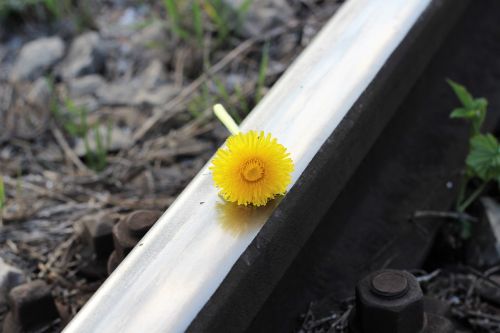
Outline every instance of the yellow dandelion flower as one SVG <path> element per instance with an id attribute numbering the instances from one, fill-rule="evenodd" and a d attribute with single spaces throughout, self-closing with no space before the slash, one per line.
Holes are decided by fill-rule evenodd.
<path id="1" fill-rule="evenodd" d="M 266 205 L 269 200 L 280 194 L 284 194 L 291 181 L 291 173 L 293 169 L 293 163 L 285 147 L 268 133 L 253 131 L 245 133 L 237 133 L 228 138 L 226 146 L 218 150 L 213 160 L 210 168 L 216 186 L 220 189 L 220 193 L 225 200 L 242 205 L 252 204 L 256 206 Z"/>

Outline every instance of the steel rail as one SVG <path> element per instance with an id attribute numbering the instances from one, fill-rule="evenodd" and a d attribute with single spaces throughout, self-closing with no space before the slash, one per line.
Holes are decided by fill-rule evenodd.
<path id="1" fill-rule="evenodd" d="M 275 203 L 259 209 L 241 207 L 223 202 L 216 193 L 207 164 L 198 174 L 148 233 L 69 324 L 63 332 L 181 332 L 187 330 L 200 330 L 193 322 L 238 262 L 242 261 L 249 267 L 254 259 L 243 254 L 270 218 L 276 215 L 277 207 L 287 202 L 288 196 L 280 203 Z M 241 126 L 243 131 L 254 129 L 270 132 L 288 148 L 295 163 L 292 184 L 294 190 L 303 172 L 380 71 L 432 1 L 428 0 L 349 0 L 337 13 L 275 85 L 259 105 L 250 113 Z"/>

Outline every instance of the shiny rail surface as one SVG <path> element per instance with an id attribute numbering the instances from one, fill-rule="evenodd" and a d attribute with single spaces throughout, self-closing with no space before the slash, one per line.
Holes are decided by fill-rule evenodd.
<path id="1" fill-rule="evenodd" d="M 241 207 L 223 202 L 218 196 L 207 165 L 203 168 L 144 238 L 107 280 L 66 328 L 63 332 L 121 332 L 182 332 L 187 328 L 224 279 L 240 256 L 256 236 L 278 203 L 273 203 L 261 208 Z M 242 131 L 253 129 L 271 132 L 280 142 L 288 148 L 295 163 L 292 186 L 348 111 L 373 79 L 432 0 L 349 0 L 336 14 L 242 124 Z"/>

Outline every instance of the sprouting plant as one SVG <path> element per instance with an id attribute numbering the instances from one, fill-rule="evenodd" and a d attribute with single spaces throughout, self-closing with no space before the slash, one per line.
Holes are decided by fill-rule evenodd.
<path id="1" fill-rule="evenodd" d="M 201 92 L 193 98 L 190 101 L 187 106 L 188 111 L 193 118 L 197 118 L 202 115 L 202 111 L 208 109 L 212 104 L 212 96 L 209 90 L 208 84 L 205 82 L 201 87 Z"/>
<path id="2" fill-rule="evenodd" d="M 451 80 L 446 80 L 449 84 L 462 104 L 462 107 L 454 109 L 450 115 L 451 118 L 459 118 L 466 119 L 470 121 L 472 126 L 471 131 L 471 138 L 476 135 L 480 133 L 481 127 L 484 122 L 488 103 L 485 98 L 475 98 L 469 93 L 465 87 Z"/>
<path id="3" fill-rule="evenodd" d="M 233 31 L 238 31 L 244 18 L 250 7 L 252 0 L 246 0 L 237 8 L 232 7 L 222 0 L 191 0 L 187 1 L 167 0 L 162 0 L 169 20 L 170 28 L 174 34 L 183 40 L 190 43 L 197 43 L 199 47 L 203 47 L 203 36 L 206 31 L 214 32 L 217 41 L 221 44 L 228 39 Z"/>
<path id="4" fill-rule="evenodd" d="M 102 171 L 107 165 L 107 151 L 111 143 L 111 123 L 108 123 L 106 130 L 106 136 L 104 140 L 102 133 L 97 125 L 92 127 L 95 140 L 95 147 L 91 147 L 88 139 L 88 135 L 84 137 L 84 142 L 86 154 L 86 160 L 88 165 L 94 170 L 98 171 Z"/>
<path id="5" fill-rule="evenodd" d="M 3 178 L 4 177 L 0 176 L 0 227 L 3 223 L 3 211 L 5 207 L 6 203 L 6 197 L 4 183 Z"/>
<path id="6" fill-rule="evenodd" d="M 164 5 L 165 7 L 170 20 L 170 27 L 174 33 L 175 34 L 181 38 L 186 39 L 189 37 L 189 34 L 182 28 L 181 23 L 181 17 L 176 3 L 175 0 L 164 0 Z"/>
<path id="7" fill-rule="evenodd" d="M 73 100 L 67 98 L 64 103 L 67 113 L 63 114 L 60 109 L 59 104 L 54 99 L 51 103 L 51 108 L 53 113 L 64 129 L 69 135 L 75 138 L 79 138 L 83 140 L 85 151 L 85 161 L 90 168 L 96 171 L 101 171 L 107 166 L 107 151 L 111 144 L 111 123 L 108 122 L 106 129 L 106 135 L 104 136 L 99 129 L 99 124 L 89 124 L 88 117 L 88 108 L 76 106 Z M 94 136 L 95 145 L 91 146 L 89 139 L 90 134 Z"/>
<path id="8" fill-rule="evenodd" d="M 88 110 L 84 107 L 77 107 L 72 99 L 67 98 L 65 102 L 65 106 L 68 113 L 64 116 L 59 113 L 59 119 L 63 119 L 62 123 L 64 128 L 71 136 L 76 137 L 85 138 L 89 130 L 88 117 Z"/>
<path id="9" fill-rule="evenodd" d="M 25 13 L 35 13 L 36 17 L 46 20 L 56 19 L 57 20 L 63 17 L 71 16 L 81 31 L 86 28 L 95 26 L 92 16 L 89 11 L 87 2 L 83 1 L 61 0 L 0 0 L 0 19 L 5 18 L 14 13 L 22 14 Z"/>
<path id="10" fill-rule="evenodd" d="M 203 36 L 204 32 L 203 23 L 202 12 L 201 7 L 199 1 L 194 1 L 192 7 L 193 26 L 197 42 L 199 47 L 203 47 Z"/>
<path id="11" fill-rule="evenodd" d="M 61 11 L 60 2 L 62 1 L 54 0 L 43 0 L 43 2 L 46 8 L 57 18 L 61 16 Z"/>
<path id="12" fill-rule="evenodd" d="M 257 104 L 261 99 L 263 94 L 262 93 L 264 86 L 268 68 L 269 64 L 269 43 L 265 43 L 262 53 L 262 58 L 260 63 L 258 76 L 256 89 L 255 94 L 255 104 Z"/>
<path id="13" fill-rule="evenodd" d="M 250 108 L 248 104 L 247 99 L 243 91 L 241 86 L 237 84 L 234 89 L 234 93 L 237 99 L 238 104 L 240 109 L 241 109 L 243 114 L 246 115 L 250 112 Z"/>
<path id="14" fill-rule="evenodd" d="M 482 133 L 481 129 L 486 116 L 488 101 L 484 98 L 475 98 L 469 93 L 465 87 L 448 79 L 449 84 L 462 104 L 462 106 L 453 110 L 450 117 L 464 119 L 470 122 L 471 126 L 469 138 L 469 151 L 465 161 L 466 169 L 461 181 L 456 206 L 457 212 L 462 214 L 481 194 L 489 183 L 493 181 L 500 183 L 500 145 L 496 137 L 489 133 Z M 470 237 L 470 222 L 461 219 L 462 227 L 461 237 L 466 238 Z M 478 179 L 481 184 L 471 193 L 467 195 L 467 186 L 472 179 Z"/>
<path id="15" fill-rule="evenodd" d="M 232 8 L 227 5 L 226 3 L 221 0 L 212 0 L 210 1 L 203 1 L 203 7 L 205 12 L 215 26 L 216 28 L 218 41 L 223 42 L 228 37 L 231 30 L 233 28 L 230 24 L 231 20 Z"/>
<path id="16" fill-rule="evenodd" d="M 229 105 L 233 104 L 230 96 L 225 86 L 222 82 L 222 81 L 218 79 L 214 79 L 214 82 L 217 88 L 218 94 L 220 99 L 221 99 L 228 105 Z M 236 122 L 237 124 L 241 124 L 242 120 L 239 114 L 235 108 L 234 110 L 230 112 L 230 114 Z"/>

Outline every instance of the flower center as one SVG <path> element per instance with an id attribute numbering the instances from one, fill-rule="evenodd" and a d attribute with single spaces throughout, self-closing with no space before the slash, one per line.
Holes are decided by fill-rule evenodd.
<path id="1" fill-rule="evenodd" d="M 241 168 L 241 171 L 240 171 L 242 179 L 248 182 L 255 182 L 260 180 L 264 175 L 264 165 L 260 160 L 256 159 L 252 159 L 247 161 L 246 161 Z"/>

